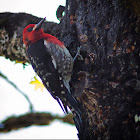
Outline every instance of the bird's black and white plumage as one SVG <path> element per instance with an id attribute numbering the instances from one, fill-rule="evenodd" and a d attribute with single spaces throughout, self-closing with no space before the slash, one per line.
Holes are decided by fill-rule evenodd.
<path id="1" fill-rule="evenodd" d="M 23 32 L 23 41 L 26 46 L 27 50 L 27 54 L 30 62 L 34 70 L 38 75 L 41 79 L 44 85 L 49 91 L 53 97 L 55 99 L 56 99 L 64 112 L 68 113 L 68 109 L 67 107 L 68 105 L 71 109 L 71 110 L 75 116 L 76 123 L 80 126 L 78 123 L 81 122 L 81 114 L 78 103 L 74 96 L 71 93 L 69 82 L 70 82 L 73 70 L 73 66 L 74 60 L 73 58 L 67 49 L 61 41 L 60 41 L 55 37 L 49 34 L 45 34 L 41 28 L 41 26 L 44 22 L 45 18 L 42 20 L 37 24 L 31 24 L 26 27 Z"/>
<path id="2" fill-rule="evenodd" d="M 63 48 L 59 48 L 58 46 L 51 43 L 46 43 L 48 42 L 43 39 L 42 39 L 34 43 L 27 47 L 27 53 L 29 60 L 32 65 L 33 68 L 38 75 L 41 79 L 46 88 L 48 89 L 51 94 L 59 103 L 64 112 L 66 111 L 67 113 L 66 100 L 66 92 L 70 92 L 69 82 L 71 77 L 73 65 L 73 59 L 67 50 L 64 51 Z M 64 106 L 64 109 L 62 106 L 60 100 L 61 100 Z M 62 59 L 58 59 L 59 56 Z M 57 48 L 57 53 L 56 51 Z M 67 62 L 66 60 L 67 58 Z"/>

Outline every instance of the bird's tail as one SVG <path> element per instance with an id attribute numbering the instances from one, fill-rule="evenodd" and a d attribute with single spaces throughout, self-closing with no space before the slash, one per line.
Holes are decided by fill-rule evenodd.
<path id="1" fill-rule="evenodd" d="M 67 92 L 66 96 L 67 94 L 67 99 L 70 105 L 71 110 L 74 116 L 74 121 L 76 126 L 79 131 L 80 132 L 81 132 L 83 124 L 82 121 L 82 113 L 80 109 L 78 101 L 76 99 L 71 93 Z"/>
<path id="2" fill-rule="evenodd" d="M 79 105 L 78 101 L 77 101 L 71 93 L 67 90 L 66 93 L 66 99 L 62 98 L 64 99 L 61 99 L 56 96 L 56 98 L 55 98 L 63 111 L 63 112 L 68 114 L 68 109 L 67 105 L 69 104 L 71 106 L 69 106 L 72 112 L 74 117 L 73 117 L 76 127 L 80 133 L 82 130 L 82 125 L 83 127 L 82 119 L 82 115 Z"/>
<path id="3" fill-rule="evenodd" d="M 57 101 L 64 113 L 68 114 L 68 110 L 67 105 L 65 102 L 66 101 L 61 101 L 57 96 L 56 99 Z"/>
<path id="4" fill-rule="evenodd" d="M 77 115 L 78 113 L 80 117 L 82 114 L 79 107 L 79 104 L 75 97 L 71 94 L 69 82 L 64 81 L 64 84 L 67 90 L 66 92 L 66 96 L 67 100 L 72 107 L 75 111 L 76 113 L 77 111 Z"/>

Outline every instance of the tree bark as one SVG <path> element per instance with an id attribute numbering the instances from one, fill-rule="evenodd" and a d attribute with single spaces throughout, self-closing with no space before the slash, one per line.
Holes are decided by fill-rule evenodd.
<path id="1" fill-rule="evenodd" d="M 100 0 L 67 0 L 65 10 L 65 14 L 61 20 L 60 24 L 50 23 L 43 24 L 45 32 L 52 34 L 62 41 L 69 50 L 73 57 L 74 57 L 77 51 L 77 47 L 81 46 L 81 54 L 84 60 L 76 60 L 74 66 L 72 79 L 70 84 L 74 95 L 79 102 L 82 115 L 82 121 L 81 128 L 78 135 L 79 139 L 112 140 L 136 140 L 140 139 L 140 122 L 136 123 L 134 118 L 140 111 L 140 37 L 140 23 L 139 19 L 140 13 L 139 9 L 140 3 L 138 0 L 130 1 L 132 0 L 110 0 L 106 1 Z M 26 24 L 34 23 L 39 19 L 30 15 L 22 14 L 21 23 L 16 22 L 16 18 L 12 17 L 21 17 L 21 14 L 9 14 L 9 16 L 3 16 L 7 14 L 0 15 L 0 19 L 1 35 L 3 31 L 5 39 L 7 34 L 9 40 L 4 42 L 0 47 L 0 54 L 12 60 L 19 60 L 24 62 L 28 62 L 25 52 L 25 48 L 22 41 L 21 33 Z M 15 46 L 19 46 L 15 52 L 11 50 L 17 48 L 8 42 L 13 39 L 16 31 L 17 37 L 16 43 L 20 38 L 19 43 Z M 11 18 L 16 26 L 13 27 L 13 22 L 11 25 Z M 6 21 L 10 22 L 5 26 Z M 48 28 L 50 24 L 52 27 Z"/>

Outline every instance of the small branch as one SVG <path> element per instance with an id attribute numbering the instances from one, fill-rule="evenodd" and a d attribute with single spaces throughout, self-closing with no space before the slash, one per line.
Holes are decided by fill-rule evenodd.
<path id="1" fill-rule="evenodd" d="M 52 121 L 56 120 L 54 119 L 61 120 L 63 122 L 64 122 L 74 125 L 74 123 L 72 119 L 72 114 L 66 115 L 68 116 L 61 117 L 57 115 L 53 116 L 52 114 L 48 113 L 27 113 L 29 114 L 25 114 L 20 116 L 11 116 L 2 122 L 0 125 L 4 127 L 0 127 L 0 133 L 5 133 L 10 131 L 19 129 L 25 127 L 27 127 L 33 125 L 49 125 Z"/>
<path id="2" fill-rule="evenodd" d="M 22 91 L 11 81 L 2 73 L 0 71 L 0 76 L 5 80 L 11 85 L 19 92 L 25 97 L 28 102 L 30 107 L 28 108 L 30 108 L 30 112 L 33 112 L 33 106 L 30 100 L 26 94 Z"/>
<path id="3" fill-rule="evenodd" d="M 65 7 L 61 5 L 60 4 L 56 12 L 57 19 L 61 21 L 63 17 L 63 15 L 62 15 L 65 9 Z"/>

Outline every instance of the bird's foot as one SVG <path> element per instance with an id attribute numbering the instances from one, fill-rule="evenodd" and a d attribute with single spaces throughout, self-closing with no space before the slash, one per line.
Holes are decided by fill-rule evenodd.
<path id="1" fill-rule="evenodd" d="M 77 53 L 74 58 L 73 61 L 74 62 L 77 58 L 79 55 L 81 61 L 82 59 L 83 61 L 83 58 L 81 54 L 80 55 L 80 51 L 82 47 L 83 46 L 81 46 L 77 48 Z"/>

